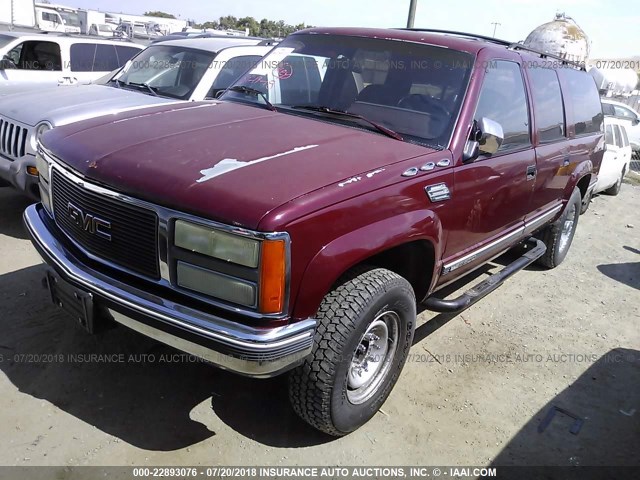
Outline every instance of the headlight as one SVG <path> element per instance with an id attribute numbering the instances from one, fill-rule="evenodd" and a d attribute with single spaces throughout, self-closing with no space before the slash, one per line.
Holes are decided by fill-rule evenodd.
<path id="1" fill-rule="evenodd" d="M 36 156 L 36 167 L 41 178 L 43 180 L 48 184 L 50 182 L 49 173 L 49 164 L 41 154 L 39 151 Z"/>
<path id="2" fill-rule="evenodd" d="M 222 260 L 252 268 L 257 268 L 259 261 L 260 241 L 227 233 L 184 221 L 178 220 L 175 225 L 175 234 L 174 243 L 178 247 Z"/>
<path id="3" fill-rule="evenodd" d="M 255 284 L 225 275 L 206 269 L 179 261 L 177 264 L 177 283 L 182 287 L 202 293 L 217 298 L 234 303 L 249 307 L 254 307 L 257 301 L 256 286 Z"/>
<path id="4" fill-rule="evenodd" d="M 49 122 L 43 121 L 36 125 L 33 136 L 31 140 L 33 149 L 36 150 L 39 141 L 44 133 L 53 128 Z"/>

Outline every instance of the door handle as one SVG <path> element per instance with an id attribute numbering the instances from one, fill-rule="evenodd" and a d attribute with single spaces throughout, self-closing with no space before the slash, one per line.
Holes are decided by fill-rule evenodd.
<path id="1" fill-rule="evenodd" d="M 527 181 L 535 179 L 537 173 L 537 169 L 535 165 L 530 165 L 532 166 L 528 166 L 526 172 L 526 177 Z"/>

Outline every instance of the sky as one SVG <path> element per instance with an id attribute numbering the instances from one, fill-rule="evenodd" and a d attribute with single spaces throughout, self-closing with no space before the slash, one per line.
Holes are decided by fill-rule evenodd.
<path id="1" fill-rule="evenodd" d="M 640 55 L 640 9 L 634 8 L 635 0 L 454 0 L 448 1 L 418 0 L 415 27 L 448 29 L 492 36 L 494 27 L 491 22 L 498 22 L 496 37 L 512 41 L 521 41 L 537 26 L 552 20 L 557 12 L 564 12 L 575 20 L 591 40 L 591 58 L 627 57 Z M 134 14 L 141 14 L 148 10 L 159 10 L 171 13 L 182 19 L 193 19 L 199 22 L 216 19 L 221 16 L 232 15 L 238 17 L 251 16 L 257 19 L 282 20 L 290 24 L 304 23 L 319 26 L 405 27 L 410 0 L 215 0 L 207 2 L 200 0 L 89 0 L 59 0 L 55 2 L 79 7 Z"/>

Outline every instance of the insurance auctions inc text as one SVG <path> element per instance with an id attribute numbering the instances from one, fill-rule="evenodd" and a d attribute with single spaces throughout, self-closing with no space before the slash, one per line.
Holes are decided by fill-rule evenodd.
<path id="1" fill-rule="evenodd" d="M 263 478 L 289 478 L 296 477 L 307 478 L 311 477 L 326 478 L 463 478 L 496 477 L 496 468 L 470 467 L 349 467 L 261 467 L 256 469 L 256 476 Z"/>

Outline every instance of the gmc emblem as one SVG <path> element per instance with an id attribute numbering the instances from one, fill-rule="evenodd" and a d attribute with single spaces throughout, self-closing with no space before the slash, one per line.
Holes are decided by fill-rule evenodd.
<path id="1" fill-rule="evenodd" d="M 98 236 L 106 240 L 111 241 L 111 223 L 87 213 L 72 203 L 68 201 L 68 214 L 70 219 L 78 226 L 88 233 Z"/>

